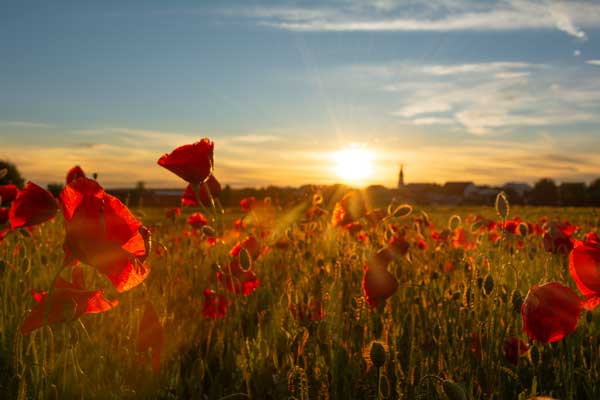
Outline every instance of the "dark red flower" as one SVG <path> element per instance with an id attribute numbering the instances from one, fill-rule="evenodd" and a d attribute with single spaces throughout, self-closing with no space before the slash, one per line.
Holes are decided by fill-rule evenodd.
<path id="1" fill-rule="evenodd" d="M 58 207 L 56 200 L 51 193 L 31 182 L 28 182 L 25 188 L 18 193 L 16 199 L 12 202 L 9 214 L 10 224 L 13 229 L 34 226 L 53 219 L 56 214 Z"/>
<path id="2" fill-rule="evenodd" d="M 199 212 L 196 212 L 189 216 L 187 221 L 189 225 L 190 225 L 195 228 L 200 228 L 208 224 L 208 221 L 204 215 Z"/>
<path id="3" fill-rule="evenodd" d="M 193 185 L 189 184 L 186 188 L 183 195 L 181 200 L 182 206 L 197 206 L 199 205 L 195 194 L 194 193 Z M 212 198 L 215 200 L 221 191 L 221 186 L 217 179 L 212 174 L 205 183 L 208 185 Z M 199 185 L 199 191 L 198 195 L 201 201 L 204 206 L 211 206 L 211 202 L 205 184 Z"/>
<path id="4" fill-rule="evenodd" d="M 583 304 L 586 309 L 594 309 L 600 302 L 600 243 L 592 241 L 582 242 L 575 239 L 573 249 L 570 254 L 569 265 L 569 271 L 580 292 L 585 296 L 586 300 Z"/>
<path id="5" fill-rule="evenodd" d="M 581 300 L 573 290 L 557 282 L 550 282 L 539 286 L 535 286 L 530 289 L 526 297 L 522 306 L 523 329 L 531 339 L 544 343 L 559 341 L 576 329 L 582 307 Z"/>
<path id="6" fill-rule="evenodd" d="M 265 253 L 268 249 L 266 246 L 262 246 L 257 239 L 253 236 L 249 236 L 233 247 L 230 251 L 230 255 L 234 257 L 238 257 L 240 252 L 242 248 L 246 249 L 253 260 L 256 260 L 261 254 Z"/>
<path id="7" fill-rule="evenodd" d="M 467 231 L 459 227 L 460 228 L 456 228 L 452 237 L 452 244 L 454 248 L 472 249 L 476 247 L 476 243 L 472 239 Z"/>
<path id="8" fill-rule="evenodd" d="M 238 260 L 235 259 L 230 263 L 228 268 L 224 268 L 222 272 L 221 271 L 217 272 L 217 279 L 223 284 L 224 284 L 228 291 L 237 293 L 241 293 L 245 296 L 249 296 L 259 285 L 259 281 L 258 279 L 252 270 L 243 270 L 240 265 Z"/>
<path id="9" fill-rule="evenodd" d="M 543 236 L 543 248 L 548 252 L 555 254 L 561 254 L 565 255 L 569 253 L 573 247 L 573 244 L 571 240 L 571 236 L 578 228 L 577 226 L 573 225 L 566 221 L 564 222 L 551 222 L 546 224 Z"/>
<path id="10" fill-rule="evenodd" d="M 83 177 L 86 177 L 85 173 L 79 165 L 76 165 L 69 170 L 66 177 L 66 184 L 69 184 L 76 179 Z"/>
<path id="11" fill-rule="evenodd" d="M 588 232 L 585 237 L 585 241 L 588 242 L 600 243 L 600 239 L 596 233 L 594 232 Z"/>
<path id="12" fill-rule="evenodd" d="M 178 147 L 169 154 L 165 154 L 158 160 L 158 164 L 172 172 L 191 184 L 197 184 L 205 182 L 212 172 L 214 164 L 213 153 L 214 147 L 214 143 L 207 138 L 205 138 L 197 142 Z"/>
<path id="13" fill-rule="evenodd" d="M 95 268 L 108 277 L 119 292 L 128 290 L 143 282 L 151 268 L 143 263 L 147 255 L 146 250 L 146 243 L 140 231 L 142 225 L 118 199 L 104 192 L 103 188 L 95 181 L 87 178 L 78 178 L 65 187 L 61 193 L 60 197 L 62 201 L 66 232 L 65 245 L 66 260 L 71 262 L 79 260 Z"/>
<path id="14" fill-rule="evenodd" d="M 363 277 L 362 282 L 363 292 L 366 300 L 372 307 L 376 307 L 382 299 L 384 300 L 393 295 L 396 291 L 398 287 L 398 283 L 396 279 L 386 268 L 379 266 L 369 266 L 365 265 L 363 268 Z"/>
<path id="15" fill-rule="evenodd" d="M 146 301 L 144 313 L 140 321 L 137 347 L 137 351 L 141 353 L 147 353 L 147 351 L 151 349 L 152 353 L 151 358 L 152 369 L 156 375 L 160 372 L 160 364 L 164 343 L 164 332 L 162 324 L 160 322 L 157 312 L 150 301 Z"/>
<path id="16" fill-rule="evenodd" d="M 18 193 L 18 189 L 16 185 L 12 184 L 7 184 L 9 185 L 0 185 L 0 196 L 1 204 L 7 205 L 15 199 Z"/>
<path id="17" fill-rule="evenodd" d="M 251 211 L 254 207 L 256 202 L 256 198 L 252 196 L 251 197 L 243 198 L 240 202 L 240 204 L 242 211 L 247 212 Z"/>
<path id="18" fill-rule="evenodd" d="M 394 259 L 394 254 L 390 247 L 384 247 L 371 256 L 370 260 L 370 264 L 378 266 L 385 267 Z"/>
<path id="19" fill-rule="evenodd" d="M 5 207 L 0 207 L 0 225 L 6 224 L 9 220 L 9 209 Z"/>
<path id="20" fill-rule="evenodd" d="M 228 302 L 226 296 L 223 294 L 218 294 L 213 290 L 206 288 L 204 291 L 204 304 L 202 313 L 204 317 L 215 319 L 224 317 L 228 306 Z"/>
<path id="21" fill-rule="evenodd" d="M 44 316 L 48 308 L 48 323 L 53 324 L 72 321 L 80 317 L 85 314 L 100 313 L 112 309 L 118 304 L 118 300 L 110 301 L 103 297 L 103 290 L 90 291 L 85 290 L 83 278 L 83 270 L 79 267 L 72 268 L 72 275 L 71 282 L 66 281 L 60 277 L 56 281 L 51 297 L 51 299 L 46 291 L 34 291 L 32 294 L 37 303 L 25 319 L 20 328 L 21 334 L 26 335 L 44 325 Z"/>

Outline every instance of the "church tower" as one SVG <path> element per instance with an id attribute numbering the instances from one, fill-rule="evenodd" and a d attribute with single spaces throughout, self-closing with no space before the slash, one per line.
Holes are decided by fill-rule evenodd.
<path id="1" fill-rule="evenodd" d="M 405 184 L 404 181 L 403 164 L 401 164 L 399 173 L 398 184 L 398 188 L 403 188 Z"/>

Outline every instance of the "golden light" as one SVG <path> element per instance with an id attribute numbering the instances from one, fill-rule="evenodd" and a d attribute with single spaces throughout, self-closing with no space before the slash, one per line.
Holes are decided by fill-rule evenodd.
<path id="1" fill-rule="evenodd" d="M 348 183 L 361 183 L 373 175 L 374 167 L 373 163 L 374 159 L 374 155 L 373 152 L 367 149 L 358 147 L 350 147 L 345 149 L 340 150 L 333 153 L 334 170 L 338 177 Z"/>

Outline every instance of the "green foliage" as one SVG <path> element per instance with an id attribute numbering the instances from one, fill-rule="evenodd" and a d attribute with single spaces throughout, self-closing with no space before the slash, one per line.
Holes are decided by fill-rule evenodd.
<path id="1" fill-rule="evenodd" d="M 16 166 L 16 165 L 6 160 L 0 160 L 0 171 L 6 169 L 6 173 L 0 177 L 0 185 L 13 184 L 20 188 L 23 188 L 25 184 L 25 179 L 21 175 Z"/>

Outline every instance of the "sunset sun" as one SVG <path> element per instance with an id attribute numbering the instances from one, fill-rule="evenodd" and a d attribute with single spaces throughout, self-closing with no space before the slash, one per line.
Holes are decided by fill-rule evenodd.
<path id="1" fill-rule="evenodd" d="M 337 176 L 347 183 L 359 183 L 369 178 L 373 175 L 374 165 L 373 167 L 374 157 L 373 152 L 365 148 L 349 147 L 348 148 L 342 149 L 333 153 L 334 169 Z"/>

